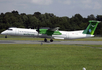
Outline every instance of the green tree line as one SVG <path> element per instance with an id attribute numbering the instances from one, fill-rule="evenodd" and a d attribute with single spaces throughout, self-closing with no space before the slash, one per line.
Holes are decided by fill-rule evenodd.
<path id="1" fill-rule="evenodd" d="M 87 18 L 82 17 L 80 14 L 76 14 L 70 18 L 66 16 L 62 17 L 59 17 L 53 14 L 54 13 L 48 13 L 42 14 L 39 12 L 35 12 L 34 14 L 30 14 L 22 13 L 20 15 L 18 11 L 13 11 L 11 12 L 6 12 L 5 14 L 3 13 L 0 14 L 0 32 L 4 30 L 9 28 L 10 27 L 28 28 L 33 28 L 31 29 L 36 28 L 39 26 L 42 27 L 48 27 L 52 28 L 56 27 L 60 27 L 60 30 L 72 31 L 72 30 L 76 31 L 74 30 L 83 30 L 87 27 L 89 23 L 88 21 L 91 20 L 95 20 L 102 21 L 102 15 L 97 15 L 96 17 L 92 14 L 88 16 L 87 17 Z M 100 24 L 99 24 L 95 32 L 95 35 L 101 35 L 102 37 L 102 23 Z"/>

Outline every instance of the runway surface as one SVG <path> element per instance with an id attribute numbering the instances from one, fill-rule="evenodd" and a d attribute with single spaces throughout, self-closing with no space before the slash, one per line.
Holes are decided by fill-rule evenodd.
<path id="1" fill-rule="evenodd" d="M 28 41 L 20 40 L 0 40 L 0 44 L 64 44 L 68 45 L 73 44 L 82 44 L 95 45 L 102 45 L 102 41 L 57 41 L 51 42 L 47 41 L 49 42 L 39 41 L 30 41 L 26 40 Z"/>

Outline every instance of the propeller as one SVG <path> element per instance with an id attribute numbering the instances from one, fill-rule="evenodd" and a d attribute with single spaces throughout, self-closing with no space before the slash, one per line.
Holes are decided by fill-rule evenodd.
<path id="1" fill-rule="evenodd" d="M 39 36 L 40 29 L 39 25 L 36 30 L 38 33 Z"/>

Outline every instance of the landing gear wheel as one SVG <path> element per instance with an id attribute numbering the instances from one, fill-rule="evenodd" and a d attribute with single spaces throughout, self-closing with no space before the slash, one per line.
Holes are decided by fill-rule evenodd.
<path id="1" fill-rule="evenodd" d="M 4 37 L 7 38 L 7 36 Z"/>
<path id="2" fill-rule="evenodd" d="M 47 42 L 47 39 L 45 37 L 44 42 Z"/>
<path id="3" fill-rule="evenodd" d="M 53 39 L 51 39 L 50 42 L 53 42 Z"/>

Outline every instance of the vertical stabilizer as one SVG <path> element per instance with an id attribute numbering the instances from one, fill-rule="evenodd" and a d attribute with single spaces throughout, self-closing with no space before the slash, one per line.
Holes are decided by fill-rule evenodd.
<path id="1" fill-rule="evenodd" d="M 93 35 L 97 27 L 98 23 L 100 23 L 100 21 L 90 20 L 89 23 L 90 23 L 86 29 L 86 30 L 83 31 L 83 34 L 88 34 Z"/>

